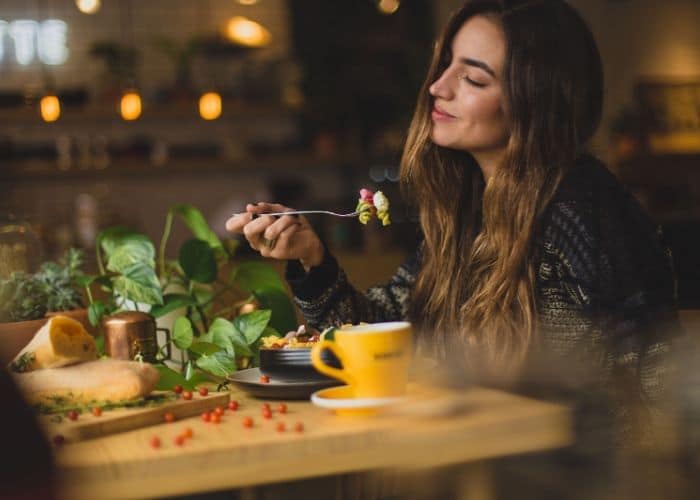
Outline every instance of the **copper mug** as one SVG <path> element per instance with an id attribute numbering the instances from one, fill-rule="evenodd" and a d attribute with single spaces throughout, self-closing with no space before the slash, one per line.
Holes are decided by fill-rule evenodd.
<path id="1" fill-rule="evenodd" d="M 153 363 L 157 361 L 156 356 L 159 350 L 157 335 L 157 331 L 164 331 L 166 335 L 166 350 L 165 359 L 170 359 L 171 355 L 170 336 L 169 330 L 164 328 L 158 328 L 154 317 L 149 314 L 138 311 L 123 311 L 105 318 L 102 322 L 104 334 L 106 354 L 115 359 L 133 360 L 139 358 L 147 362 Z"/>

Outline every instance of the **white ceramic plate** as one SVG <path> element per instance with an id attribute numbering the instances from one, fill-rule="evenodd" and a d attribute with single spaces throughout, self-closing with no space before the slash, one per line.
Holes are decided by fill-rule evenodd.
<path id="1" fill-rule="evenodd" d="M 350 386 L 346 386 L 332 387 L 314 392 L 311 396 L 311 402 L 317 406 L 335 411 L 339 414 L 373 414 L 380 408 L 403 401 L 406 397 L 368 398 L 356 398 L 352 397 Z"/>

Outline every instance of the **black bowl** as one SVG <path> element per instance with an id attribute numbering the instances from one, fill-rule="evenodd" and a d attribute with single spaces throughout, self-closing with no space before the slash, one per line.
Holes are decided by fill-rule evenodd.
<path id="1" fill-rule="evenodd" d="M 263 349 L 259 350 L 260 358 L 260 372 L 269 377 L 287 381 L 325 381 L 336 380 L 317 371 L 313 366 L 311 362 L 311 348 L 273 349 Z M 335 355 L 326 349 L 321 352 L 321 359 L 327 364 L 336 368 L 341 368 L 341 364 Z"/>

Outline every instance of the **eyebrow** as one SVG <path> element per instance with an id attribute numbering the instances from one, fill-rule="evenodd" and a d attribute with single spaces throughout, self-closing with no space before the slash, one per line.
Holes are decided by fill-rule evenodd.
<path id="1" fill-rule="evenodd" d="M 461 57 L 463 58 L 459 58 L 459 62 L 466 65 L 471 66 L 477 67 L 483 70 L 489 74 L 496 79 L 495 71 L 492 69 L 484 62 L 469 58 L 465 58 Z"/>

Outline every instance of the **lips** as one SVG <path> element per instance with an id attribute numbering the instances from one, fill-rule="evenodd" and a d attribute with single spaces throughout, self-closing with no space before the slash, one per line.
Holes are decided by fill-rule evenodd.
<path id="1" fill-rule="evenodd" d="M 435 104 L 434 106 L 431 115 L 434 120 L 447 120 L 456 118 L 455 116 L 448 113 Z"/>

